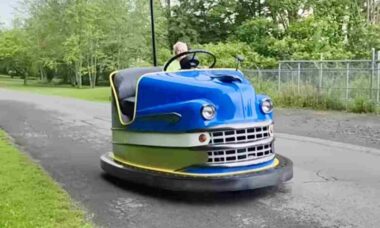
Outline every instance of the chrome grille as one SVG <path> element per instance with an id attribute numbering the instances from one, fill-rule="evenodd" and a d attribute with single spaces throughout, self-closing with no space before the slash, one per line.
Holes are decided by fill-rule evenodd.
<path id="1" fill-rule="evenodd" d="M 269 125 L 265 126 L 258 126 L 249 128 L 241 129 L 236 129 L 217 131 L 211 131 L 210 134 L 211 138 L 210 139 L 210 144 L 216 144 L 237 143 L 242 143 L 252 141 L 261 140 L 270 137 L 270 130 Z"/>
<path id="2" fill-rule="evenodd" d="M 224 164 L 240 162 L 252 161 L 268 157 L 272 157 L 274 155 L 273 142 L 269 144 L 252 146 L 251 147 L 232 149 L 220 149 L 216 150 L 208 151 L 208 164 L 212 165 L 219 164 Z"/>

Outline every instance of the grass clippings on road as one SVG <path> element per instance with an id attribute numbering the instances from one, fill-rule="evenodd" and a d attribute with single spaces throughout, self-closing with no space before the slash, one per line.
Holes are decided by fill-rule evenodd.
<path id="1" fill-rule="evenodd" d="M 10 142 L 6 134 L 0 130 L 0 227 L 92 227 L 92 224 L 85 220 L 85 214 L 78 207 L 74 205 L 67 193 L 63 190 L 37 165 L 32 162 L 27 156 L 16 149 Z"/>
<path id="2" fill-rule="evenodd" d="M 60 85 L 54 84 L 42 83 L 36 80 L 29 80 L 28 85 L 24 86 L 22 79 L 16 78 L 12 78 L 8 76 L 4 76 L 0 75 L 0 88 L 5 88 L 17 90 L 27 92 L 39 93 L 39 94 L 59 96 L 68 97 L 85 100 L 101 102 L 108 102 L 110 99 L 110 87 L 98 87 L 94 88 L 84 87 L 80 89 L 73 87 L 69 85 Z"/>

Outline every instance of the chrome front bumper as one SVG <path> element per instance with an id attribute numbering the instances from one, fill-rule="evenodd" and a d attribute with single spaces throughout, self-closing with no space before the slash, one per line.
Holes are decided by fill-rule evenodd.
<path id="1" fill-rule="evenodd" d="M 217 128 L 213 128 L 209 130 L 210 138 L 210 142 L 207 146 L 195 148 L 198 150 L 202 150 L 208 152 L 208 158 L 207 165 L 212 166 L 217 166 L 232 167 L 252 165 L 270 161 L 275 157 L 273 130 L 273 121 L 262 121 L 264 122 L 259 122 L 244 124 L 239 124 L 220 126 Z"/>

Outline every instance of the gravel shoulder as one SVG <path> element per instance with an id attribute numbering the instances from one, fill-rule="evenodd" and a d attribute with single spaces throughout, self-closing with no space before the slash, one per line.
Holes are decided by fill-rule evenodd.
<path id="1" fill-rule="evenodd" d="M 380 115 L 368 114 L 359 114 L 330 111 L 320 111 L 297 109 L 277 109 L 275 112 L 275 127 L 277 132 L 323 139 L 340 142 L 380 149 Z"/>

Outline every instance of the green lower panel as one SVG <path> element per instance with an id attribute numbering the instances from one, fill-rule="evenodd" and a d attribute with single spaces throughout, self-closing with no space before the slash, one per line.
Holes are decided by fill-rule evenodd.
<path id="1" fill-rule="evenodd" d="M 172 170 L 178 170 L 189 166 L 203 164 L 207 162 L 208 157 L 207 152 L 197 151 L 190 150 L 186 148 L 177 148 L 151 147 L 130 145 L 120 144 L 113 144 L 113 152 L 117 159 L 120 159 L 127 162 L 150 167 L 152 168 L 156 168 Z"/>

